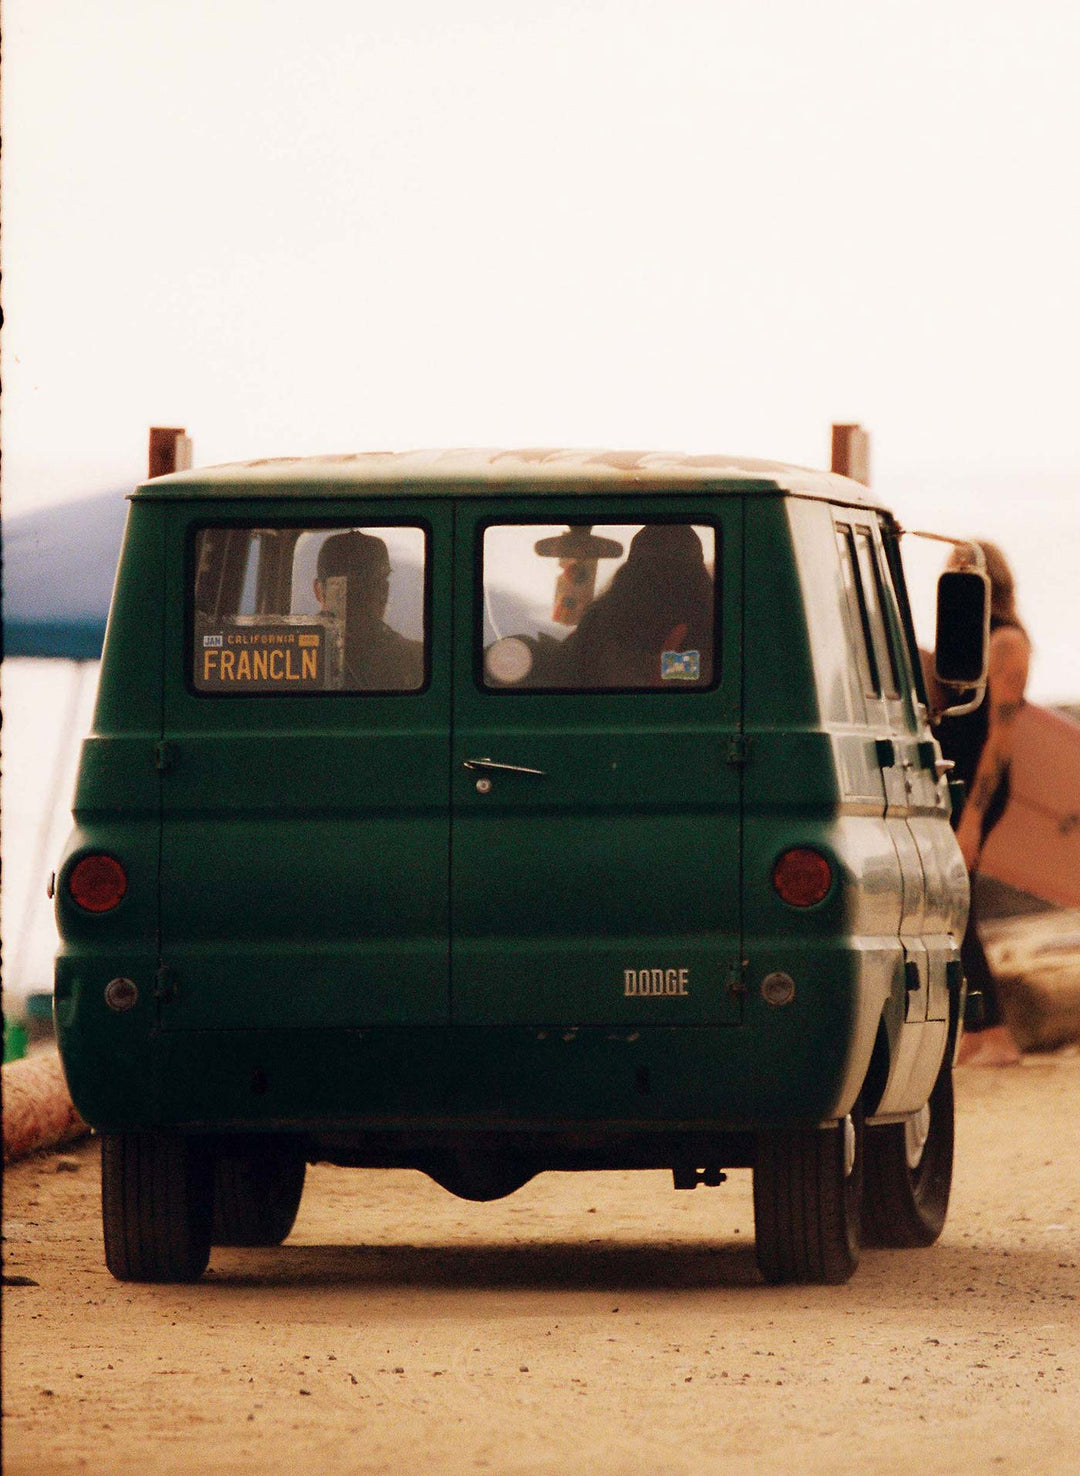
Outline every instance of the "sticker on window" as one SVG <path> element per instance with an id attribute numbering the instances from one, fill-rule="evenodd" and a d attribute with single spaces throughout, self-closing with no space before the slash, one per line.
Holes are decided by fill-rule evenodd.
<path id="1" fill-rule="evenodd" d="M 679 680 L 698 681 L 700 677 L 700 652 L 696 650 L 684 651 L 665 650 L 661 654 L 661 676 L 663 680 Z"/>

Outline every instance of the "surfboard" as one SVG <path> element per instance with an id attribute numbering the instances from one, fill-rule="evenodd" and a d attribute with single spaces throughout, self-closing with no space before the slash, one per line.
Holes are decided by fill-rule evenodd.
<path id="1" fill-rule="evenodd" d="M 1080 907 L 1080 723 L 1055 711 L 1027 703 L 1017 718 L 1011 770 L 1011 795 L 1006 811 L 989 836 L 980 858 L 979 873 L 1054 906 Z"/>

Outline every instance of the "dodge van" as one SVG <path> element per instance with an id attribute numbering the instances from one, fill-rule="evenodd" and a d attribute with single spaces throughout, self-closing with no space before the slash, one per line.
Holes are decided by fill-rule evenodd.
<path id="1" fill-rule="evenodd" d="M 73 1101 L 101 1136 L 105 1260 L 123 1280 L 197 1279 L 215 1245 L 275 1245 L 291 1231 L 309 1163 L 417 1169 L 469 1200 L 500 1198 L 545 1170 L 665 1169 L 683 1191 L 752 1169 L 757 1261 L 767 1282 L 843 1282 L 855 1269 L 861 1244 L 925 1246 L 940 1234 L 949 1196 L 953 1146 L 952 1059 L 965 1005 L 960 951 L 969 881 L 951 827 L 949 770 L 932 735 L 894 519 L 862 485 L 831 474 L 722 456 L 526 450 L 378 454 L 253 462 L 160 476 L 132 493 L 90 735 L 82 748 L 71 838 L 57 874 L 56 1026 Z M 982 574 L 946 573 L 937 676 L 960 690 L 984 681 L 987 608 Z"/>

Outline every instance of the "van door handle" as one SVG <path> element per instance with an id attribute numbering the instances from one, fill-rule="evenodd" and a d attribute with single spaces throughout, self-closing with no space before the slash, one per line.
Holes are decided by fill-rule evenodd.
<path id="1" fill-rule="evenodd" d="M 546 777 L 545 771 L 535 768 L 498 762 L 486 757 L 480 758 L 466 758 L 463 762 L 463 767 L 469 770 L 476 770 L 520 773 L 541 777 Z"/>

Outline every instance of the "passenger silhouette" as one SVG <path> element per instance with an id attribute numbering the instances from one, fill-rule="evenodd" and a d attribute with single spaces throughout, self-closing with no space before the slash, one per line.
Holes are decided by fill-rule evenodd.
<path id="1" fill-rule="evenodd" d="M 348 690 L 416 690 L 424 684 L 423 643 L 404 637 L 385 623 L 383 618 L 388 598 L 391 567 L 386 544 L 382 539 L 354 530 L 328 536 L 319 550 L 314 591 L 324 613 L 344 617 L 344 687 Z"/>
<path id="2" fill-rule="evenodd" d="M 688 523 L 643 526 L 632 540 L 626 561 L 616 572 L 608 589 L 589 606 L 574 632 L 563 643 L 558 657 L 564 685 L 588 688 L 625 687 L 631 688 L 706 685 L 712 680 L 714 583 L 706 567 L 700 538 Z M 697 651 L 696 675 L 693 661 L 673 661 L 675 653 Z"/>

